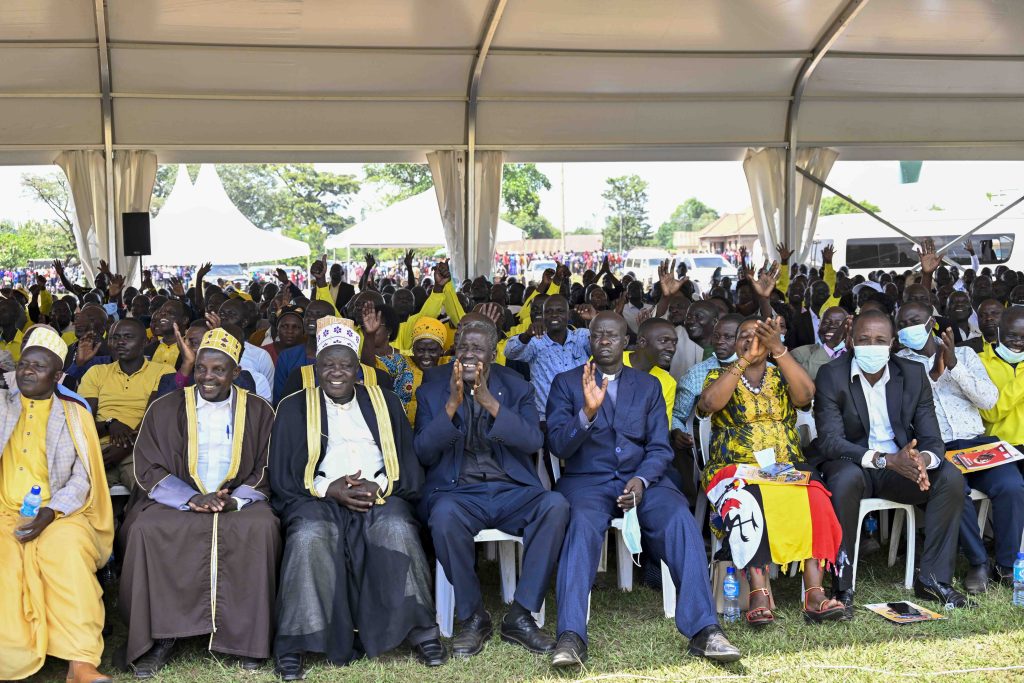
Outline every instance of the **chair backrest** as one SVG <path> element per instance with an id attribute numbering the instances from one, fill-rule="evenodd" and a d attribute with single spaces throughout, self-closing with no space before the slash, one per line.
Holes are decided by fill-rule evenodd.
<path id="1" fill-rule="evenodd" d="M 817 438 L 817 434 L 816 425 L 812 411 L 808 410 L 796 410 L 796 427 L 801 437 L 801 444 L 806 447 Z"/>
<path id="2" fill-rule="evenodd" d="M 699 437 L 700 469 L 703 471 L 709 460 L 710 443 L 711 433 L 711 417 L 699 417 Z"/>

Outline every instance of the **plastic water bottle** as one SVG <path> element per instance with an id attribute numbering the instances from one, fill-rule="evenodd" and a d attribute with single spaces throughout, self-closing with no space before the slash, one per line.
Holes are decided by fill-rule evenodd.
<path id="1" fill-rule="evenodd" d="M 41 487 L 38 485 L 33 485 L 28 493 L 24 497 L 22 506 L 20 510 L 20 520 L 19 527 L 31 522 L 37 515 L 42 502 L 41 493 Z M 25 534 L 16 530 L 16 535 L 23 535 Z"/>
<path id="2" fill-rule="evenodd" d="M 869 515 L 865 520 L 865 527 L 867 532 L 870 537 L 875 537 L 878 532 L 879 528 L 879 524 L 873 515 Z"/>
<path id="3" fill-rule="evenodd" d="M 729 623 L 733 623 L 739 620 L 741 615 L 739 603 L 739 594 L 740 586 L 735 574 L 735 568 L 730 566 L 727 571 L 723 584 L 724 604 L 724 620 Z M 1024 572 L 1024 565 L 1022 565 L 1022 572 Z"/>
<path id="4" fill-rule="evenodd" d="M 1018 552 L 1016 560 L 1013 567 L 1013 579 L 1014 583 L 1013 592 L 1013 605 L 1020 607 L 1024 607 L 1024 552 Z"/>

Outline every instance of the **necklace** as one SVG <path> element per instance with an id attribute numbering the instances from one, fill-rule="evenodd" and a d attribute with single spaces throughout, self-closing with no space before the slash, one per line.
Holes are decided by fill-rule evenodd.
<path id="1" fill-rule="evenodd" d="M 753 387 L 747 380 L 745 376 L 741 374 L 740 379 L 742 383 L 746 389 L 755 395 L 759 395 L 763 388 L 767 372 L 762 375 L 761 379 L 757 387 Z"/>

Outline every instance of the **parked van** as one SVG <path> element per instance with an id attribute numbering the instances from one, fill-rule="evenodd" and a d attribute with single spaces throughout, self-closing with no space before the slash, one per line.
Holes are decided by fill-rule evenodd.
<path id="1" fill-rule="evenodd" d="M 678 260 L 685 264 L 687 270 L 686 275 L 697 287 L 698 291 L 707 294 L 714 285 L 712 279 L 716 269 L 720 269 L 720 277 L 730 277 L 734 284 L 738 273 L 738 269 L 719 254 L 703 253 L 689 254 L 681 256 Z"/>
<path id="2" fill-rule="evenodd" d="M 821 263 L 820 250 L 830 244 L 835 248 L 834 263 L 837 267 L 848 266 L 851 275 L 866 274 L 881 269 L 898 271 L 912 270 L 920 264 L 916 245 L 867 214 L 859 213 L 819 217 L 810 260 L 814 266 Z M 1024 233 L 1024 216 L 1004 215 L 969 237 L 979 258 L 981 267 L 1004 265 L 1015 271 L 1024 270 L 1024 255 L 1015 248 L 1016 235 Z M 951 242 L 987 219 L 989 215 L 929 211 L 898 215 L 883 215 L 886 219 L 907 233 L 919 239 L 932 238 L 937 249 Z M 971 268 L 971 257 L 962 241 L 944 254 L 963 269 Z"/>
<path id="3" fill-rule="evenodd" d="M 628 252 L 622 264 L 621 269 L 622 274 L 632 272 L 637 280 L 648 285 L 658 280 L 658 268 L 666 259 L 671 260 L 672 256 L 669 252 L 661 249 L 647 248 L 638 248 Z"/>

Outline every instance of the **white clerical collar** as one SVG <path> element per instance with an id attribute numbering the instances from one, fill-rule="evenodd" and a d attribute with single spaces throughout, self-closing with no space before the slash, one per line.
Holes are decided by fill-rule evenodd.
<path id="1" fill-rule="evenodd" d="M 609 383 L 615 381 L 620 377 L 622 370 L 620 369 L 617 373 L 609 375 L 601 372 L 601 380 L 603 383 L 606 379 Z"/>

